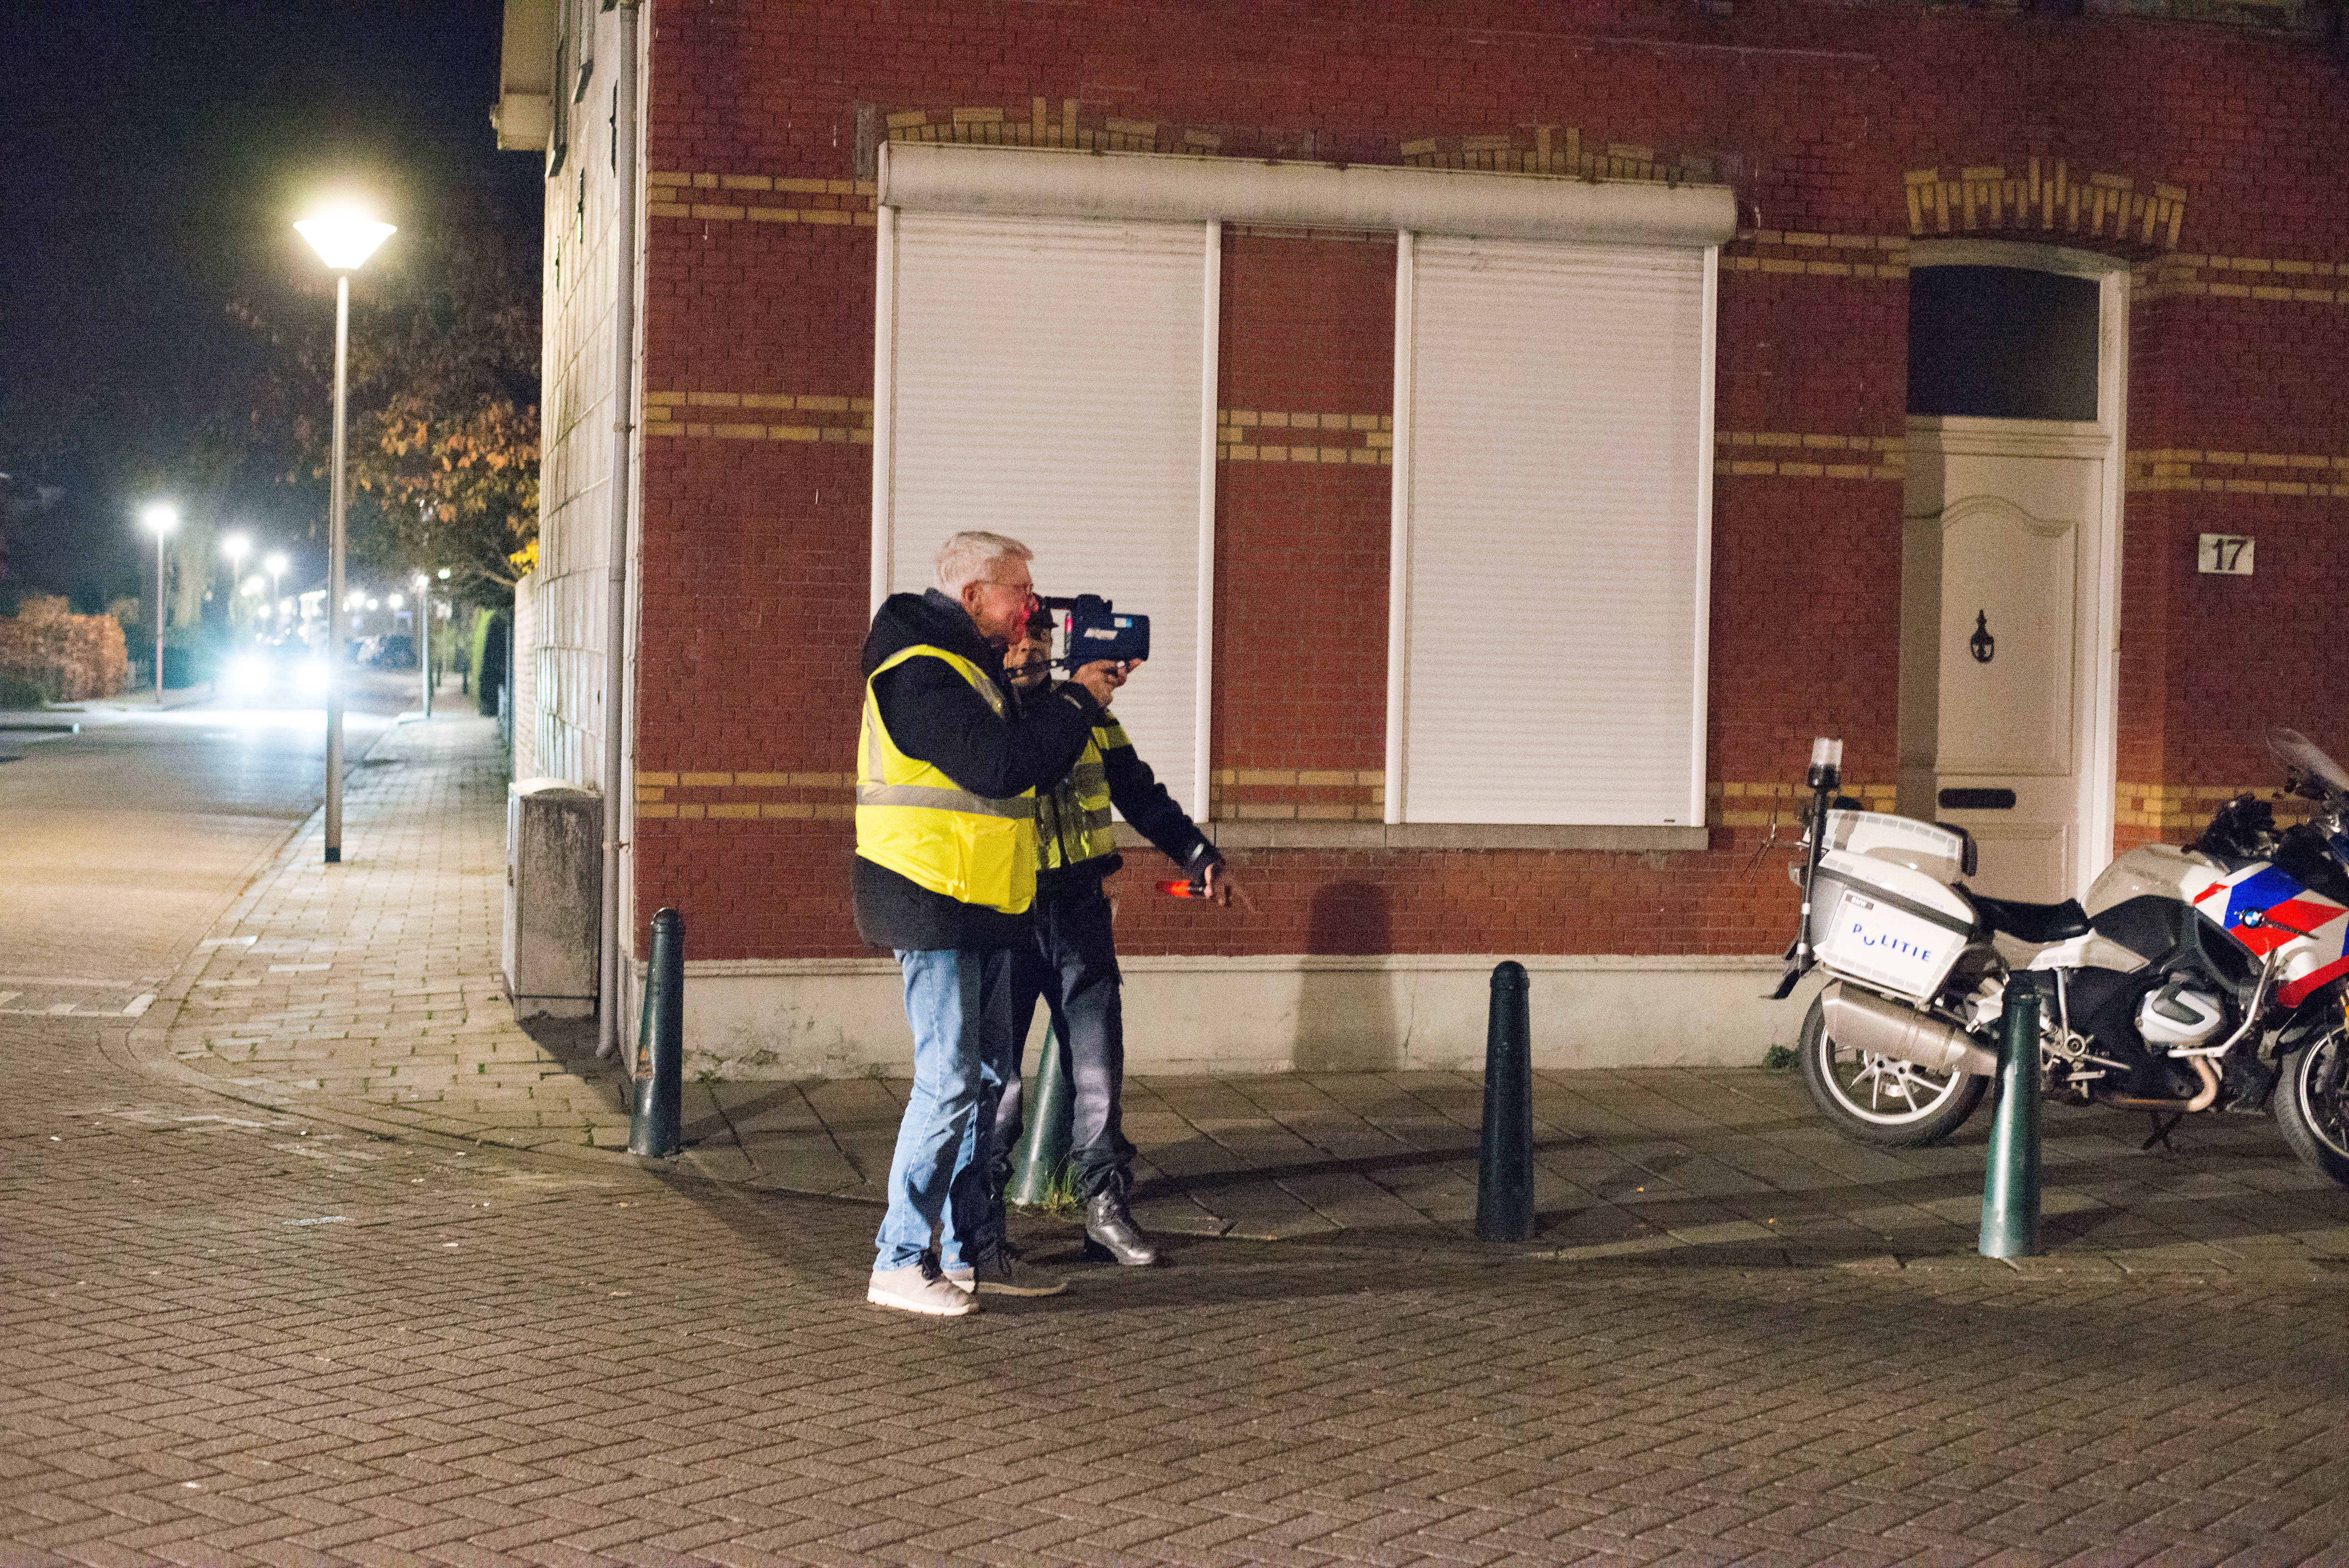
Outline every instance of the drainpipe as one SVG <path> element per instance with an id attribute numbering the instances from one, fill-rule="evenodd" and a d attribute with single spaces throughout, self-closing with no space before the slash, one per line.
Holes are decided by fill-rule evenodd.
<path id="1" fill-rule="evenodd" d="M 615 224 L 616 273 L 614 377 L 611 399 L 615 439 L 611 469 L 605 634 L 603 864 L 597 1056 L 608 1060 L 618 1053 L 622 919 L 621 853 L 628 782 L 625 777 L 626 584 L 635 377 L 634 361 L 637 166 L 637 0 L 625 0 L 617 8 L 619 78 L 614 128 L 617 213 Z"/>

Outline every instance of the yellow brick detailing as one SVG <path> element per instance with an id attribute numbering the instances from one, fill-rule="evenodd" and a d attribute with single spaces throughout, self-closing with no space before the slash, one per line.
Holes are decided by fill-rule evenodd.
<path id="1" fill-rule="evenodd" d="M 872 444 L 874 408 L 871 398 L 829 394 L 750 393 L 671 390 L 644 393 L 644 436 L 734 439 Z M 785 412 L 798 416 L 789 419 L 771 418 Z"/>
<path id="2" fill-rule="evenodd" d="M 2164 256 L 2133 269 L 2132 297 L 2137 304 L 2173 297 L 2232 298 L 2349 306 L 2349 260 L 2300 261 L 2182 253 Z"/>
<path id="3" fill-rule="evenodd" d="M 1733 242 L 1723 247 L 1720 266 L 1723 272 L 1883 281 L 1905 280 L 1908 275 L 1909 237 L 1751 229 L 1740 231 Z"/>
<path id="4" fill-rule="evenodd" d="M 776 820 L 853 821 L 854 789 L 852 775 L 833 772 L 639 771 L 636 777 L 636 815 L 640 819 L 742 820 Z"/>
<path id="5" fill-rule="evenodd" d="M 815 820 L 853 821 L 854 781 L 846 772 L 639 771 L 636 776 L 636 815 L 640 819 L 698 820 Z M 1384 772 L 1380 769 L 1222 768 L 1211 773 L 1209 817 L 1216 820 L 1381 820 L 1384 811 Z M 2247 792 L 2271 801 L 2280 818 L 2290 821 L 2309 814 L 2308 802 L 2275 797 L 2271 785 L 2185 785 L 2120 782 L 2116 785 L 2116 826 L 2169 834 L 2199 832 L 2220 802 Z M 1775 820 L 1783 841 L 1797 838 L 1809 791 L 1802 783 L 1713 781 L 1707 784 L 1707 827 L 1723 829 L 1768 829 Z M 1873 811 L 1892 812 L 1897 790 L 1892 784 L 1846 782 L 1842 790 Z"/>
<path id="6" fill-rule="evenodd" d="M 1382 820 L 1384 770 L 1379 769 L 1214 769 L 1210 781 L 1210 817 L 1216 820 Z"/>
<path id="7" fill-rule="evenodd" d="M 647 175 L 647 212 L 652 218 L 873 227 L 877 186 L 872 181 L 828 180 L 743 173 L 653 171 Z"/>
<path id="8" fill-rule="evenodd" d="M 1905 475 L 1905 438 L 1855 436 L 1811 433 L 1733 431 L 1716 433 L 1715 474 L 1726 477 L 1765 477 L 1901 481 Z"/>
<path id="9" fill-rule="evenodd" d="M 2349 455 L 2298 455 L 2173 449 L 2132 450 L 2126 457 L 2125 482 L 2127 491 L 2189 491 L 2349 499 Z"/>
<path id="10" fill-rule="evenodd" d="M 1373 466 L 1392 466 L 1394 425 L 1391 414 L 1304 411 L 1238 410 L 1219 410 L 1217 418 L 1217 457 L 1226 461 Z"/>
<path id="11" fill-rule="evenodd" d="M 2097 238 L 2175 251 L 2188 204 L 2185 190 L 2158 182 L 2141 193 L 2132 178 L 2101 173 L 2075 176 L 2064 160 L 2031 159 L 2013 175 L 2004 165 L 1965 166 L 1952 178 L 1944 178 L 1939 168 L 1907 172 L 1904 179 L 1910 236 L 1999 233 L 2025 237 L 2064 235 Z"/>
<path id="12" fill-rule="evenodd" d="M 1810 790 L 1803 784 L 1713 781 L 1707 784 L 1707 827 L 1712 828 L 1766 828 L 1776 822 L 1781 840 L 1791 844 L 1803 832 L 1802 813 L 1810 799 Z M 1860 800 L 1868 811 L 1892 812 L 1897 791 L 1892 784 L 1863 784 L 1846 781 L 1840 792 Z"/>
<path id="13" fill-rule="evenodd" d="M 886 115 L 886 138 L 891 141 L 1051 147 L 1085 150 L 1216 154 L 1223 139 L 1217 132 L 1112 116 L 1084 118 L 1078 99 L 1034 97 L 1022 106 L 906 109 Z"/>
<path id="14" fill-rule="evenodd" d="M 1403 141 L 1399 149 L 1405 167 L 1474 170 L 1554 176 L 1584 180 L 1685 183 L 1726 182 L 1723 166 L 1713 155 L 1701 152 L 1661 153 L 1647 145 L 1608 141 L 1596 131 L 1587 140 L 1579 127 L 1539 123 L 1504 133 L 1426 138 Z"/>
<path id="15" fill-rule="evenodd" d="M 2116 787 L 2116 826 L 2151 830 L 2166 833 L 2185 831 L 2199 833 L 2221 802 L 2246 792 L 2269 800 L 2280 819 L 2289 820 L 2307 817 L 2313 809 L 2311 803 L 2295 798 L 2277 799 L 2272 786 L 2232 785 L 2198 786 L 2119 782 Z"/>

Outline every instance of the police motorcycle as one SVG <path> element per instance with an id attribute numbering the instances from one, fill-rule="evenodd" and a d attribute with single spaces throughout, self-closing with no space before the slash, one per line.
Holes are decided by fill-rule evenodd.
<path id="1" fill-rule="evenodd" d="M 2091 885 L 2085 903 L 2029 903 L 1988 897 L 1963 883 L 1977 870 L 1974 841 L 1962 830 L 1864 810 L 1840 791 L 1840 741 L 1820 740 L 1814 748 L 1802 861 L 1787 869 L 1803 891 L 1802 921 L 1775 996 L 1783 1000 L 1814 966 L 1828 976 L 1798 1034 L 1797 1063 L 1810 1093 L 1834 1126 L 1850 1139 L 1884 1146 L 1926 1146 L 1950 1137 L 1977 1108 L 1998 1068 L 1999 1026 L 2007 978 L 2020 970 L 2039 975 L 2042 1092 L 2055 1100 L 2146 1110 L 2157 1118 L 2150 1148 L 2189 1114 L 2271 1111 L 2292 1153 L 2338 1184 L 2349 1181 L 2349 773 L 2300 733 L 2279 727 L 2267 739 L 2285 774 L 2284 793 L 2313 803 L 2308 820 L 2277 830 L 2272 804 L 2246 793 L 2224 803 L 2191 848 L 2146 844 L 2119 856 Z"/>

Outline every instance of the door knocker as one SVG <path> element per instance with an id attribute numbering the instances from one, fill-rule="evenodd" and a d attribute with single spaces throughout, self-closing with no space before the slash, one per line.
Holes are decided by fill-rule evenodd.
<path id="1" fill-rule="evenodd" d="M 1988 631 L 1986 622 L 1986 611 L 1978 611 L 1977 626 L 1968 643 L 1973 657 L 1977 662 L 1986 664 L 1993 660 L 1995 650 L 1995 639 Z"/>

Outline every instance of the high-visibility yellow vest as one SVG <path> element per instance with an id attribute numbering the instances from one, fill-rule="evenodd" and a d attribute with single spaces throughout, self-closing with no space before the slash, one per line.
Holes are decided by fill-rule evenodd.
<path id="1" fill-rule="evenodd" d="M 1041 867 L 1046 870 L 1056 870 L 1114 853 L 1116 847 L 1102 752 L 1132 744 L 1114 717 L 1105 716 L 1103 722 L 1092 727 L 1082 753 L 1068 776 L 1038 802 L 1037 834 Z"/>
<path id="2" fill-rule="evenodd" d="M 856 853 L 947 898 L 1014 914 L 1026 912 L 1033 902 L 1037 862 L 1034 790 L 1009 799 L 988 799 L 963 789 L 945 771 L 900 751 L 887 731 L 874 693 L 872 679 L 910 658 L 926 656 L 944 660 L 982 696 L 999 717 L 1007 712 L 1003 696 L 984 670 L 967 659 L 935 645 L 916 645 L 900 650 L 878 666 L 865 686 L 855 811 Z"/>

